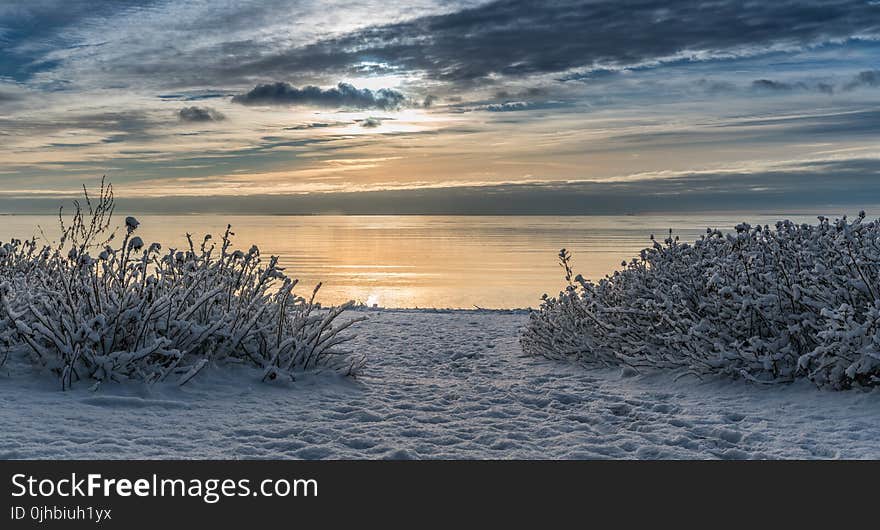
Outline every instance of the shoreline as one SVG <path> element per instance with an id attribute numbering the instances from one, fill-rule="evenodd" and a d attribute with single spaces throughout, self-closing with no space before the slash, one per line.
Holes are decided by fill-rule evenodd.
<path id="1" fill-rule="evenodd" d="M 536 308 L 483 308 L 479 307 L 471 308 L 431 308 L 409 307 L 398 307 L 400 308 L 388 307 L 354 306 L 345 311 L 404 313 L 409 312 L 432 313 L 481 313 L 512 314 L 517 315 L 530 313 L 537 310 Z M 334 306 L 329 305 L 325 306 L 321 307 L 326 309 Z"/>

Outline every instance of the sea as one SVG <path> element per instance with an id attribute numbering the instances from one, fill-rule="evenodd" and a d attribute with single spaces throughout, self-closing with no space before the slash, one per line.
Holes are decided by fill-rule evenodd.
<path id="1" fill-rule="evenodd" d="M 465 308 L 505 309 L 539 307 L 543 293 L 554 295 L 566 285 L 557 255 L 562 247 L 570 251 L 575 272 L 594 280 L 611 273 L 650 244 L 652 234 L 661 241 L 671 233 L 682 241 L 693 241 L 710 228 L 732 230 L 738 223 L 771 224 L 782 218 L 815 224 L 816 213 L 737 212 L 720 214 L 697 213 L 602 216 L 365 216 L 334 215 L 318 216 L 140 215 L 128 213 L 115 219 L 121 224 L 124 215 L 135 215 L 141 223 L 137 233 L 147 242 L 160 242 L 164 248 L 185 248 L 187 232 L 200 242 L 206 233 L 218 240 L 228 225 L 232 226 L 234 246 L 245 250 L 256 244 L 264 256 L 277 255 L 287 274 L 300 280 L 298 294 L 307 295 L 321 281 L 318 300 L 326 305 L 352 300 L 371 306 L 394 308 Z M 0 220 L 0 241 L 36 236 L 48 241 L 58 237 L 58 216 L 42 215 L 1 215 Z"/>

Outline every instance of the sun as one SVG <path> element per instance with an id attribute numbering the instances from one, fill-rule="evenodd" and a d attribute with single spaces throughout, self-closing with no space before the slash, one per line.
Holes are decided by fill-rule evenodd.
<path id="1" fill-rule="evenodd" d="M 380 298 L 377 293 L 371 293 L 368 297 L 366 301 L 366 305 L 370 307 L 377 306 L 379 302 Z"/>

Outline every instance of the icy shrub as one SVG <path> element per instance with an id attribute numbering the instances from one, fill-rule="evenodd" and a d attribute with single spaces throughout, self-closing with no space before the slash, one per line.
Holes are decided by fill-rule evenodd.
<path id="1" fill-rule="evenodd" d="M 569 252 L 561 251 L 560 258 L 569 286 L 556 297 L 544 296 L 541 308 L 533 313 L 520 341 L 526 352 L 553 358 L 565 358 L 597 364 L 672 368 L 695 374 L 717 373 L 763 383 L 787 382 L 803 376 L 823 387 L 836 389 L 880 384 L 880 221 L 867 222 L 863 211 L 853 220 L 820 218 L 816 225 L 779 221 L 774 228 L 741 224 L 729 235 L 713 229 L 692 244 L 681 243 L 670 235 L 662 244 L 656 241 L 619 270 L 595 283 L 572 275 Z"/>
<path id="2" fill-rule="evenodd" d="M 150 383 L 172 379 L 183 385 L 210 362 L 244 362 L 261 368 L 264 380 L 292 377 L 297 371 L 328 370 L 347 375 L 359 372 L 366 359 L 338 348 L 353 337 L 342 333 L 361 318 L 340 323 L 338 317 L 351 303 L 325 310 L 314 302 L 320 283 L 307 299 L 293 293 L 297 282 L 286 275 L 273 256 L 266 262 L 255 245 L 246 252 L 232 249 L 230 227 L 216 246 L 209 234 L 196 244 L 188 234 L 186 248 L 163 250 L 158 243 L 147 244 L 135 234 L 140 223 L 133 217 L 126 218 L 121 243 L 110 229 L 113 210 L 112 186 L 102 184 L 99 197 L 93 201 L 87 194 L 84 208 L 78 204 L 69 224 L 60 214 L 62 233 L 58 243 L 41 247 L 36 240 L 24 241 L 14 240 L 0 246 L 0 345 L 5 353 L 15 348 L 26 349 L 34 363 L 45 366 L 60 376 L 63 389 L 80 380 L 107 381 L 138 380 Z"/>

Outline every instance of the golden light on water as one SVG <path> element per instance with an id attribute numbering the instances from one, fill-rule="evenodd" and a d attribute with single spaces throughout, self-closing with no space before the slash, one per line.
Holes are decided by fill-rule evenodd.
<path id="1" fill-rule="evenodd" d="M 493 308 L 537 307 L 544 292 L 553 295 L 565 286 L 556 256 L 563 246 L 573 253 L 575 270 L 590 279 L 598 279 L 618 268 L 622 260 L 631 258 L 650 243 L 650 234 L 664 234 L 671 226 L 684 241 L 696 239 L 709 225 L 729 229 L 742 220 L 737 216 L 600 216 L 578 217 L 456 216 L 231 216 L 209 215 L 177 216 L 136 215 L 141 222 L 138 233 L 146 242 L 160 241 L 165 251 L 186 246 L 185 233 L 190 231 L 197 241 L 207 232 L 219 238 L 228 223 L 233 225 L 235 247 L 244 248 L 256 243 L 265 257 L 277 254 L 287 273 L 301 281 L 296 292 L 306 296 L 319 281 L 323 286 L 317 300 L 329 305 L 351 300 L 384 307 Z M 51 239 L 57 232 L 56 216 L 17 216 L 6 216 L 0 228 L 0 241 L 39 235 L 38 224 Z M 750 221 L 775 222 L 776 216 L 751 216 Z"/>
<path id="2" fill-rule="evenodd" d="M 366 301 L 366 305 L 371 306 L 375 306 L 379 305 L 381 298 L 378 293 L 373 293 L 368 296 Z"/>

